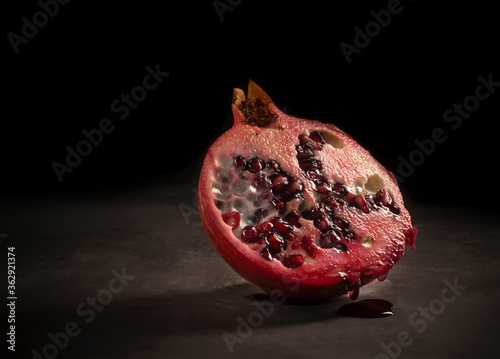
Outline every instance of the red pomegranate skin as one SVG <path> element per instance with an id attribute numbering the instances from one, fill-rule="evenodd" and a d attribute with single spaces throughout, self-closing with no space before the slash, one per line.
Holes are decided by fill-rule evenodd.
<path id="1" fill-rule="evenodd" d="M 198 198 L 201 219 L 208 237 L 223 259 L 240 275 L 266 292 L 281 293 L 288 298 L 308 300 L 323 300 L 349 293 L 352 298 L 356 297 L 360 287 L 376 279 L 384 280 L 388 272 L 403 255 L 406 245 L 414 247 L 417 231 L 413 226 L 394 176 L 348 135 L 333 125 L 289 116 L 278 109 L 264 91 L 250 81 L 247 99 L 240 89 L 234 89 L 232 109 L 234 120 L 233 126 L 213 143 L 205 157 L 199 181 Z M 267 242 L 247 243 L 241 240 L 241 228 L 256 223 L 244 223 L 248 213 L 235 211 L 234 183 L 242 179 L 255 182 L 255 175 L 246 170 L 237 169 L 235 163 L 237 155 L 249 162 L 253 158 L 276 161 L 288 178 L 296 178 L 303 186 L 303 190 L 285 204 L 285 209 L 276 209 L 268 203 L 272 194 L 268 186 L 260 191 L 258 185 L 250 187 L 255 193 L 244 194 L 243 205 L 250 202 L 248 195 L 263 196 L 263 201 L 271 213 L 259 223 L 278 217 L 283 218 L 294 209 L 300 212 L 300 228 L 293 226 L 292 240 L 286 239 L 287 247 L 270 260 L 261 253 Z M 333 206 L 334 216 L 349 223 L 349 228 L 356 238 L 352 240 L 342 239 L 342 250 L 324 248 L 319 244 L 323 234 L 319 222 L 311 219 L 311 209 L 319 202 L 325 203 L 327 198 L 340 198 Z M 320 164 L 320 170 L 316 171 L 330 187 L 337 183 L 347 189 L 347 196 L 327 196 L 333 192 L 319 193 L 318 186 L 303 169 L 313 160 Z M 305 165 L 297 157 L 302 141 L 314 138 L 319 132 L 324 140 Z M 240 214 L 231 221 L 223 221 L 236 212 Z M 273 173 L 269 168 L 266 173 L 269 178 Z"/>

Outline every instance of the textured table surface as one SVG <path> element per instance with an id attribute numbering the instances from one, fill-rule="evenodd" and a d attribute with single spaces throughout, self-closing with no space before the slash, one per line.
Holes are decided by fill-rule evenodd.
<path id="1" fill-rule="evenodd" d="M 416 251 L 409 249 L 385 281 L 363 287 L 359 299 L 376 298 L 388 300 L 394 304 L 394 315 L 386 318 L 366 319 L 343 317 L 337 313 L 338 307 L 350 301 L 346 296 L 322 303 L 285 302 L 274 304 L 269 315 L 260 317 L 256 307 L 270 299 L 264 293 L 238 276 L 216 253 L 206 236 L 193 204 L 195 177 L 183 184 L 156 182 L 107 192 L 91 192 L 61 196 L 43 196 L 22 200 L 7 200 L 2 203 L 2 231 L 9 236 L 1 242 L 3 258 L 8 246 L 15 245 L 17 260 L 16 357 L 34 357 L 33 349 L 45 357 L 78 358 L 362 358 L 492 358 L 498 355 L 496 338 L 499 313 L 498 261 L 500 225 L 496 216 L 474 209 L 432 206 L 407 199 L 407 206 L 419 231 Z M 59 341 L 60 349 L 54 345 L 50 335 Z M 242 322 L 254 324 L 248 330 Z"/>

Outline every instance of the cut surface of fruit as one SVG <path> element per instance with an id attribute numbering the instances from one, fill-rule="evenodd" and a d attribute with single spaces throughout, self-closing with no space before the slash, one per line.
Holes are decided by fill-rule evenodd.
<path id="1" fill-rule="evenodd" d="M 234 118 L 234 126 L 216 140 L 206 155 L 199 181 L 198 198 L 202 221 L 209 238 L 224 260 L 243 277 L 268 292 L 279 288 L 288 298 L 307 299 L 327 299 L 347 293 L 353 300 L 358 295 L 359 287 L 376 279 L 382 280 L 403 255 L 406 244 L 414 247 L 417 231 L 413 226 L 394 176 L 349 136 L 333 125 L 289 116 L 280 111 L 262 89 L 250 80 L 247 99 L 241 89 L 234 89 L 232 110 Z"/>

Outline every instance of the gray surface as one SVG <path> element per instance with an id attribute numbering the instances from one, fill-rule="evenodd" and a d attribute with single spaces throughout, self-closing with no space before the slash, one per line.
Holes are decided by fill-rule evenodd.
<path id="1" fill-rule="evenodd" d="M 408 248 L 404 257 L 390 273 L 386 281 L 362 288 L 360 299 L 377 298 L 388 300 L 395 304 L 393 317 L 374 319 L 347 318 L 337 315 L 337 308 L 350 301 L 345 296 L 326 303 L 307 304 L 290 302 L 274 306 L 274 312 L 230 353 L 223 339 L 224 332 L 237 335 L 238 317 L 246 318 L 256 310 L 254 302 L 269 299 L 260 290 L 247 283 L 221 260 L 205 235 L 199 217 L 191 216 L 189 225 L 181 215 L 178 205 L 193 206 L 194 181 L 181 185 L 163 185 L 157 184 L 102 193 L 2 202 L 2 232 L 10 235 L 1 245 L 3 254 L 7 244 L 15 244 L 17 255 L 18 332 L 16 357 L 33 357 L 27 353 L 33 348 L 39 351 L 50 341 L 46 335 L 61 331 L 68 322 L 74 321 L 81 330 L 58 355 L 62 358 L 226 358 L 374 358 L 383 351 L 381 345 L 393 342 L 406 331 L 411 344 L 392 356 L 408 358 L 497 358 L 496 328 L 499 315 L 498 261 L 500 226 L 496 217 L 476 210 L 424 205 L 406 200 L 419 232 L 416 252 Z M 124 266 L 127 275 L 136 276 L 88 323 L 89 316 L 77 314 L 78 305 L 108 287 L 114 269 L 120 272 Z M 453 302 L 440 306 L 439 299 L 446 285 L 445 280 L 467 286 Z M 431 321 L 425 320 L 417 311 L 430 305 L 442 312 Z"/>

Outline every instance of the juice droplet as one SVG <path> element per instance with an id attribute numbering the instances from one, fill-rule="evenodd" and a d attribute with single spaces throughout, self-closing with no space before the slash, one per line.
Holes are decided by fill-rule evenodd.
<path id="1" fill-rule="evenodd" d="M 377 276 L 377 281 L 382 282 L 387 278 L 388 272 L 385 272 L 387 273 L 380 275 L 378 278 Z"/>
<path id="2" fill-rule="evenodd" d="M 349 299 L 353 300 L 357 299 L 359 295 L 360 288 L 361 287 L 357 286 L 353 288 L 348 290 L 347 292 Z"/>
<path id="3" fill-rule="evenodd" d="M 368 299 L 346 304 L 339 308 L 338 313 L 344 316 L 363 318 L 378 318 L 385 317 L 393 315 L 392 308 L 393 304 L 385 300 L 377 299 Z"/>

